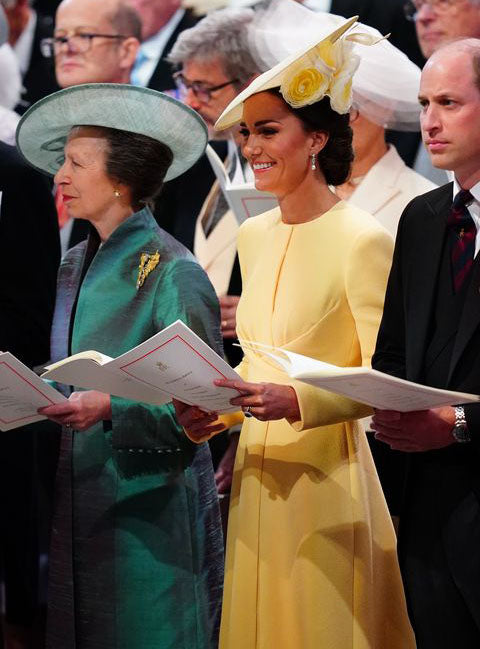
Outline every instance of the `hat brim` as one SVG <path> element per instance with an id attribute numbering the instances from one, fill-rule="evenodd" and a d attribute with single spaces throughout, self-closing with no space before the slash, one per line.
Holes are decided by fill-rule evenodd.
<path id="1" fill-rule="evenodd" d="M 34 167 L 53 176 L 63 164 L 65 143 L 72 127 L 81 125 L 107 127 L 148 136 L 167 145 L 173 153 L 173 160 L 164 180 L 171 180 L 188 170 L 204 152 L 208 139 L 208 131 L 203 119 L 193 110 L 169 96 L 154 90 L 125 84 L 83 84 L 61 90 L 38 101 L 24 114 L 18 125 L 16 134 L 17 146 L 24 157 Z"/>
<path id="2" fill-rule="evenodd" d="M 241 121 L 243 113 L 243 104 L 246 99 L 255 94 L 281 86 L 284 74 L 290 66 L 299 59 L 325 41 L 336 42 L 358 19 L 358 15 L 344 20 L 346 21 L 333 31 L 329 26 L 327 34 L 320 35 L 316 38 L 314 43 L 310 42 L 301 49 L 289 56 L 269 70 L 254 79 L 225 109 L 215 124 L 215 129 L 219 131 L 227 129 Z"/>

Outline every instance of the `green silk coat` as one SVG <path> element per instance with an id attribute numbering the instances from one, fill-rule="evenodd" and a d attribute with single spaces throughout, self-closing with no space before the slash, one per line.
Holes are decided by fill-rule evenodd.
<path id="1" fill-rule="evenodd" d="M 217 499 L 208 445 L 192 445 L 176 422 L 171 405 L 153 406 L 112 397 L 112 422 L 100 422 L 85 432 L 63 431 L 57 482 L 57 497 L 52 536 L 47 643 L 48 649 L 212 649 L 216 647 L 223 575 L 223 551 Z M 157 225 L 149 210 L 145 208 L 120 225 L 99 249 L 96 233 L 67 253 L 60 268 L 52 338 L 53 361 L 92 348 L 115 358 L 180 318 L 217 351 L 221 351 L 218 302 L 210 282 L 191 254 Z M 158 250 L 161 259 L 137 291 L 136 285 L 141 253 L 155 254 Z"/>

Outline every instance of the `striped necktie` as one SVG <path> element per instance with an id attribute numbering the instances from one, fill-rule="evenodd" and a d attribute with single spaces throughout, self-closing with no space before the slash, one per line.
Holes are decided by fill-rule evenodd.
<path id="1" fill-rule="evenodd" d="M 450 212 L 447 223 L 450 229 L 451 237 L 451 256 L 452 276 L 454 288 L 456 293 L 461 289 L 472 268 L 475 252 L 476 226 L 466 206 L 474 200 L 472 194 L 467 190 L 460 190 L 455 197 Z"/>

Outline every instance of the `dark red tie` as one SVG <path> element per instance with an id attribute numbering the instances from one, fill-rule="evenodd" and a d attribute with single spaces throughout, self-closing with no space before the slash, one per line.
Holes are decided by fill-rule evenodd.
<path id="1" fill-rule="evenodd" d="M 447 223 L 451 231 L 451 257 L 453 282 L 455 293 L 460 290 L 471 270 L 473 263 L 475 252 L 476 226 L 466 206 L 474 200 L 472 194 L 467 190 L 460 190 L 455 196 Z"/>

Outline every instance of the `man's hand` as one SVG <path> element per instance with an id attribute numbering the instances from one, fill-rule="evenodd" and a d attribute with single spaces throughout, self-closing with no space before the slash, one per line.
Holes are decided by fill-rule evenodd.
<path id="1" fill-rule="evenodd" d="M 235 458 L 239 440 L 239 432 L 235 432 L 230 434 L 229 444 L 221 460 L 215 473 L 215 480 L 218 493 L 221 494 L 229 493 L 231 488 Z"/>
<path id="2" fill-rule="evenodd" d="M 443 448 L 455 442 L 451 431 L 455 424 L 455 411 L 453 407 L 448 406 L 440 408 L 405 413 L 385 410 L 376 410 L 372 422 L 372 428 L 376 431 L 375 438 L 390 445 L 392 449 L 410 452 L 420 452 Z"/>
<path id="3" fill-rule="evenodd" d="M 67 402 L 38 409 L 38 413 L 45 416 L 59 424 L 70 427 L 74 430 L 82 431 L 89 428 L 99 421 L 104 420 L 110 420 L 112 416 L 111 407 L 110 395 L 95 391 L 73 392 Z"/>
<path id="4" fill-rule="evenodd" d="M 221 313 L 221 330 L 223 338 L 231 338 L 235 339 L 237 337 L 236 330 L 236 311 L 240 297 L 238 296 L 226 295 L 219 298 Z"/>

